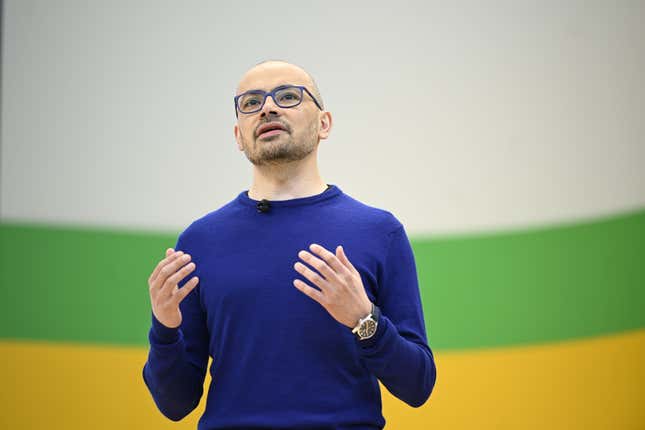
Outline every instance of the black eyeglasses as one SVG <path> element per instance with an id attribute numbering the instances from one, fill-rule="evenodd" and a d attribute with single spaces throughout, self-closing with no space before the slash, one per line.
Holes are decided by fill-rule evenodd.
<path id="1" fill-rule="evenodd" d="M 291 108 L 297 106 L 303 102 L 303 91 L 309 95 L 320 110 L 323 110 L 320 104 L 308 89 L 304 86 L 288 85 L 283 85 L 275 88 L 271 92 L 266 92 L 262 90 L 251 90 L 238 95 L 234 97 L 234 101 L 236 108 L 236 117 L 238 112 L 245 114 L 249 114 L 257 112 L 261 110 L 268 96 L 271 96 L 275 104 L 282 108 Z"/>

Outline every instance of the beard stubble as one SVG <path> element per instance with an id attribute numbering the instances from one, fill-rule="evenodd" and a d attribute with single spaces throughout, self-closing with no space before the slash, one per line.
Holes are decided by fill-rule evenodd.
<path id="1" fill-rule="evenodd" d="M 255 138 L 251 142 L 240 132 L 244 145 L 244 151 L 245 155 L 250 162 L 256 166 L 273 165 L 277 165 L 302 160 L 315 150 L 317 143 L 317 131 L 315 123 L 309 126 L 299 145 L 291 133 L 285 132 L 277 135 L 262 139 Z"/>

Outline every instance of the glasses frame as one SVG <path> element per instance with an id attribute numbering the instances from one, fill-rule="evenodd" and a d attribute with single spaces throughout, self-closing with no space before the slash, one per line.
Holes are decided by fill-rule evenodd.
<path id="1" fill-rule="evenodd" d="M 288 84 L 279 86 L 268 92 L 261 90 L 250 90 L 235 96 L 234 101 L 236 116 L 238 118 L 238 112 L 244 114 L 251 114 L 259 112 L 263 107 L 266 101 L 267 97 L 271 97 L 277 106 L 284 109 L 293 108 L 300 105 L 304 99 L 302 96 L 303 91 L 307 93 L 311 98 L 319 109 L 322 111 L 323 109 L 320 104 L 309 90 L 305 86 L 293 85 Z M 297 104 L 290 106 L 283 106 L 277 101 L 275 96 L 276 92 L 289 88 L 296 88 L 300 90 L 301 94 L 301 99 Z M 263 99 L 262 102 L 257 109 L 250 112 L 244 112 L 239 108 L 238 103 L 239 98 L 248 94 L 254 94 L 263 95 Z"/>

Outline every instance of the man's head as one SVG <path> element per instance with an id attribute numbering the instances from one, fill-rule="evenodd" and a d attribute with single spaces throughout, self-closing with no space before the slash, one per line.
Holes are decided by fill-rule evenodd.
<path id="1" fill-rule="evenodd" d="M 254 165 L 279 164 L 303 159 L 315 151 L 320 140 L 328 137 L 332 122 L 330 113 L 325 111 L 319 91 L 312 77 L 300 67 L 283 61 L 272 60 L 259 63 L 244 74 L 237 88 L 236 95 L 259 91 L 267 93 L 279 87 L 291 85 L 304 87 L 300 103 L 293 107 L 280 107 L 270 95 L 264 98 L 262 94 L 256 95 L 250 100 L 244 97 L 238 99 L 240 104 L 247 100 L 243 109 L 251 111 L 258 108 L 264 99 L 264 104 L 259 111 L 251 113 L 242 113 L 236 105 L 237 122 L 234 128 L 235 137 L 239 148 Z M 278 102 L 284 106 L 297 103 L 296 99 L 300 94 L 297 88 L 292 92 L 278 92 Z"/>

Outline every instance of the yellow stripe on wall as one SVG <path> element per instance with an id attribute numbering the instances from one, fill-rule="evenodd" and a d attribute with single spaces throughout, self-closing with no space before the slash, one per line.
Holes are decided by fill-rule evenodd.
<path id="1" fill-rule="evenodd" d="M 411 408 L 393 397 L 383 387 L 386 429 L 400 430 L 453 429 L 645 429 L 645 329 L 620 335 L 537 346 L 443 353 L 436 352 L 438 372 L 437 385 L 429 401 L 419 409 Z M 148 352 L 141 348 L 123 348 L 27 342 L 0 342 L 3 365 L 0 372 L 2 378 L 0 428 L 23 429 L 43 428 L 52 429 L 195 429 L 205 403 L 205 397 L 193 413 L 179 423 L 170 422 L 158 412 L 141 378 L 141 370 Z"/>
<path id="2" fill-rule="evenodd" d="M 147 351 L 143 348 L 124 348 L 29 342 L 0 343 L 0 351 L 4 364 L 0 371 L 1 379 L 8 382 L 0 392 L 3 412 L 0 418 L 0 429 L 64 429 L 68 430 L 135 429 L 196 429 L 199 416 L 205 405 L 205 396 L 199 406 L 200 414 L 195 412 L 179 424 L 166 419 L 158 411 L 142 380 L 142 368 L 147 358 Z"/>
<path id="3" fill-rule="evenodd" d="M 618 335 L 532 346 L 436 354 L 437 376 L 435 390 L 427 403 L 417 410 L 410 408 L 393 398 L 384 388 L 384 414 L 393 429 L 514 429 L 530 430 L 561 429 L 634 429 L 645 430 L 645 329 Z"/>

